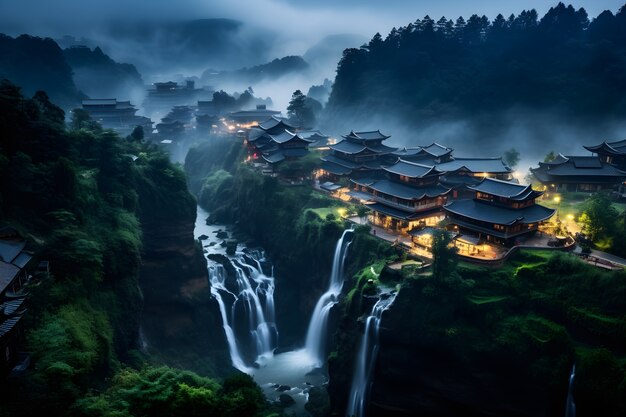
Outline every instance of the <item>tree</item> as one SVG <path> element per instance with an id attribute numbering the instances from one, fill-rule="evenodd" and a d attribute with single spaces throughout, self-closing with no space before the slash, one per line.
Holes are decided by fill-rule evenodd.
<path id="1" fill-rule="evenodd" d="M 503 158 L 504 160 L 509 166 L 510 167 L 514 169 L 518 164 L 520 159 L 520 154 L 515 148 L 511 148 L 511 149 L 505 152 Z"/>
<path id="2" fill-rule="evenodd" d="M 590 235 L 591 239 L 595 242 L 604 237 L 611 235 L 616 228 L 618 213 L 616 209 L 612 206 L 612 202 L 609 196 L 603 193 L 598 193 L 589 198 L 585 203 L 585 207 L 581 215 L 578 220 L 582 225 L 582 229 Z"/>
<path id="3" fill-rule="evenodd" d="M 356 210 L 357 214 L 361 221 L 362 224 L 364 219 L 371 211 L 367 206 L 359 204 L 356 208 Z"/>
<path id="4" fill-rule="evenodd" d="M 296 90 L 293 94 L 288 106 L 287 111 L 288 116 L 291 121 L 301 127 L 312 127 L 315 123 L 315 115 L 311 106 L 307 102 L 307 96 L 302 93 L 301 90 Z"/>
<path id="5" fill-rule="evenodd" d="M 553 161 L 556 159 L 556 155 L 554 151 L 550 151 L 544 158 L 544 161 L 542 162 L 547 163 Z"/>
<path id="6" fill-rule="evenodd" d="M 140 141 L 144 139 L 144 131 L 142 126 L 136 126 L 133 130 L 130 136 L 133 139 L 136 141 Z"/>
<path id="7" fill-rule="evenodd" d="M 212 101 L 215 108 L 220 114 L 233 110 L 236 106 L 237 102 L 235 98 L 224 91 L 220 90 L 213 93 L 213 99 Z"/>
<path id="8" fill-rule="evenodd" d="M 452 240 L 449 234 L 445 231 L 439 230 L 434 230 L 432 237 L 432 246 L 433 262 L 432 266 L 433 270 L 433 277 L 437 279 L 443 279 L 449 276 L 455 270 L 458 261 L 457 254 L 457 248 L 451 245 Z"/>

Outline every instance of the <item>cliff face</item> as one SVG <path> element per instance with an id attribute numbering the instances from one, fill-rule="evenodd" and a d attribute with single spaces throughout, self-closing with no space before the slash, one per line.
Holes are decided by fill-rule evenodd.
<path id="1" fill-rule="evenodd" d="M 405 282 L 394 303 L 382 316 L 380 332 L 379 353 L 371 379 L 372 385 L 368 408 L 370 417 L 394 417 L 419 415 L 440 417 L 457 416 L 549 416 L 562 414 L 567 388 L 568 347 L 557 335 L 549 334 L 530 351 L 516 352 L 498 344 L 503 335 L 490 335 L 493 330 L 476 327 L 477 318 L 485 314 L 500 314 L 496 311 L 481 311 L 477 308 L 468 308 L 456 298 L 456 294 L 443 287 L 433 287 L 426 279 L 413 282 Z M 362 326 L 355 326 L 358 316 L 367 311 L 364 307 L 358 308 L 358 303 L 344 307 L 346 312 L 337 338 L 337 358 L 330 363 L 330 392 L 333 409 L 342 414 L 346 401 Z M 517 337 L 517 329 L 511 329 L 511 337 Z"/>
<path id="2" fill-rule="evenodd" d="M 227 374 L 232 370 L 217 303 L 211 296 L 207 273 L 207 267 L 200 245 L 196 244 L 193 233 L 195 222 L 195 203 L 191 197 L 179 200 L 179 207 L 169 204 L 156 204 L 151 193 L 140 193 L 143 246 L 142 264 L 139 273 L 139 280 L 144 299 L 144 304 L 141 321 L 142 334 L 147 351 L 166 364 L 214 376 Z"/>

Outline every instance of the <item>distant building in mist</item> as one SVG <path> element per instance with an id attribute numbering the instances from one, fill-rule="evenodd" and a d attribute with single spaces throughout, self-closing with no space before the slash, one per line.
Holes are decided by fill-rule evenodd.
<path id="1" fill-rule="evenodd" d="M 259 124 L 269 119 L 273 116 L 280 116 L 281 112 L 279 111 L 267 109 L 266 104 L 258 104 L 254 110 L 245 110 L 228 113 L 228 114 L 225 118 L 228 124 L 232 124 L 237 128 L 248 128 Z"/>
<path id="2" fill-rule="evenodd" d="M 152 87 L 148 89 L 143 105 L 146 110 L 150 112 L 165 112 L 175 106 L 192 105 L 200 99 L 210 98 L 214 91 L 199 88 L 195 88 L 195 81 L 189 80 L 181 85 L 172 81 L 154 83 Z"/>
<path id="3" fill-rule="evenodd" d="M 94 120 L 101 124 L 105 128 L 112 129 L 122 135 L 127 135 L 131 133 L 135 127 L 140 126 L 144 129 L 144 134 L 149 135 L 152 131 L 152 126 L 153 122 L 147 117 L 135 115 L 138 109 L 128 101 L 118 101 L 115 99 L 87 99 L 82 101 L 82 107 L 90 116 Z"/>

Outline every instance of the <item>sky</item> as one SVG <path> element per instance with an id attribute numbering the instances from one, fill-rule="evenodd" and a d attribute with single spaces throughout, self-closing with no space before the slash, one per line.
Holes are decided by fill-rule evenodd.
<path id="1" fill-rule="evenodd" d="M 295 53 L 325 35 L 335 33 L 355 33 L 370 37 L 378 31 L 385 35 L 393 26 L 402 26 L 427 14 L 434 18 L 468 16 L 474 13 L 484 14 L 493 19 L 499 12 L 507 15 L 535 7 L 541 16 L 552 6 L 556 5 L 557 0 L 536 0 L 514 1 L 492 0 L 439 0 L 435 1 L 415 0 L 198 0 L 0 0 L 0 31 L 14 35 L 28 33 L 42 36 L 77 35 L 87 34 L 101 23 L 111 20 L 150 20 L 193 19 L 213 17 L 225 17 L 240 20 L 248 24 L 282 34 L 287 49 L 293 49 Z M 577 8 L 584 7 L 591 17 L 607 9 L 616 12 L 626 0 L 576 0 L 571 3 Z"/>

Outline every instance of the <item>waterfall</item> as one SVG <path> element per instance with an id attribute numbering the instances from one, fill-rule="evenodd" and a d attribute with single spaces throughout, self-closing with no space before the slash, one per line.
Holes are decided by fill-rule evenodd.
<path id="1" fill-rule="evenodd" d="M 575 376 L 575 364 L 573 364 L 569 379 L 568 395 L 567 397 L 566 404 L 565 417 L 576 417 L 576 407 L 574 402 L 573 393 L 573 388 Z"/>
<path id="2" fill-rule="evenodd" d="M 342 288 L 344 279 L 343 272 L 347 250 L 352 241 L 347 241 L 346 237 L 353 234 L 353 229 L 346 229 L 338 241 L 335 250 L 328 290 L 321 296 L 316 305 L 308 327 L 305 348 L 309 355 L 315 366 L 319 366 L 323 365 L 326 352 L 327 323 L 330 310 L 338 301 L 337 300 Z"/>
<path id="3" fill-rule="evenodd" d="M 229 349 L 231 360 L 234 367 L 249 374 L 252 364 L 272 355 L 277 343 L 278 333 L 275 323 L 274 300 L 274 277 L 265 275 L 261 264 L 264 259 L 261 251 L 250 251 L 245 254 L 240 253 L 228 259 L 236 273 L 230 277 L 223 265 L 209 261 L 209 275 L 212 295 L 218 302 Z"/>
<path id="4" fill-rule="evenodd" d="M 371 385 L 371 376 L 377 356 L 379 347 L 378 343 L 379 335 L 379 330 L 383 312 L 391 306 L 395 299 L 396 293 L 390 294 L 383 294 L 372 308 L 371 314 L 367 317 L 363 336 L 361 338 L 358 354 L 356 360 L 352 383 L 348 401 L 347 416 L 363 417 L 365 414 L 365 407 L 366 401 Z"/>

